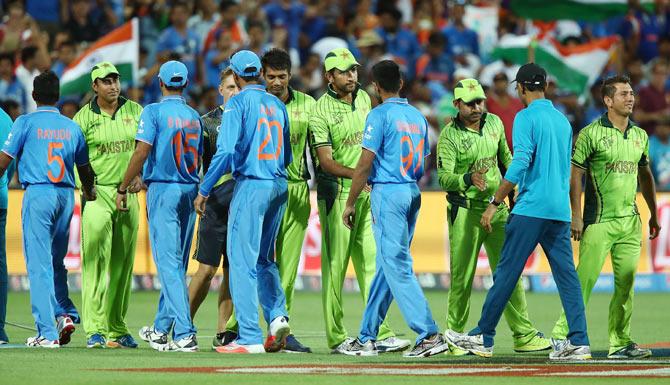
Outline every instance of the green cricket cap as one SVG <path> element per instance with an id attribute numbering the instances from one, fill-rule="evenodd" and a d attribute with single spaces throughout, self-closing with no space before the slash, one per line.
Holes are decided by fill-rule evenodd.
<path id="1" fill-rule="evenodd" d="M 482 87 L 480 83 L 475 79 L 470 78 L 468 79 L 463 79 L 457 83 L 454 89 L 454 100 L 461 100 L 466 103 L 468 103 L 474 100 L 483 100 L 487 98 Z"/>
<path id="2" fill-rule="evenodd" d="M 116 67 L 110 62 L 100 62 L 93 66 L 91 73 L 91 79 L 94 83 L 94 81 L 99 78 L 104 78 L 111 74 L 120 75 Z"/>
<path id="3" fill-rule="evenodd" d="M 354 56 L 348 49 L 344 48 L 339 48 L 332 50 L 325 56 L 324 64 L 326 72 L 335 68 L 341 71 L 348 71 L 351 67 L 360 65 L 356 60 Z"/>

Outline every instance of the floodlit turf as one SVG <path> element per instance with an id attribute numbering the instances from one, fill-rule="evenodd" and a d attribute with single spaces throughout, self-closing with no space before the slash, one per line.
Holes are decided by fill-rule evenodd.
<path id="1" fill-rule="evenodd" d="M 522 371 L 528 369 L 557 370 L 562 368 L 554 364 L 547 367 L 547 352 L 521 355 L 513 353 L 511 335 L 504 321 L 500 325 L 493 359 L 488 360 L 474 357 L 454 358 L 445 355 L 421 360 L 404 360 L 400 354 L 389 354 L 366 359 L 328 354 L 323 327 L 320 293 L 297 293 L 291 327 L 301 341 L 315 350 L 315 354 L 270 354 L 251 356 L 228 356 L 210 351 L 211 339 L 215 331 L 215 294 L 211 293 L 195 320 L 201 353 L 161 353 L 153 351 L 143 341 L 138 350 L 86 350 L 83 330 L 79 326 L 69 346 L 59 349 L 0 349 L 0 384 L 145 384 L 150 383 L 173 384 L 322 384 L 470 384 L 478 382 L 501 384 L 530 384 L 539 385 L 569 381 L 576 384 L 648 383 L 668 383 L 670 378 L 579 378 L 531 377 Z M 639 294 L 636 298 L 636 308 L 633 321 L 634 336 L 640 344 L 650 344 L 670 341 L 668 302 L 668 294 Z M 594 358 L 604 359 L 607 348 L 607 313 L 609 295 L 593 294 L 587 313 Z M 558 295 L 528 294 L 530 316 L 538 328 L 548 334 L 560 310 Z M 151 323 L 158 297 L 156 292 L 133 293 L 131 299 L 128 322 L 134 337 L 140 327 Z M 287 369 L 302 371 L 312 366 L 339 367 L 345 365 L 349 374 L 300 374 L 296 373 L 244 374 L 218 373 L 209 368 L 229 368 L 252 366 L 265 366 L 264 372 Z M 8 322 L 33 326 L 28 293 L 9 293 Z M 346 294 L 345 299 L 346 325 L 352 337 L 356 334 L 362 311 L 361 298 L 355 294 Z M 442 331 L 445 324 L 446 292 L 427 292 L 432 309 Z M 493 377 L 473 377 L 455 376 L 450 373 L 472 366 L 501 371 Z M 405 325 L 397 308 L 394 304 L 390 314 L 391 325 L 406 338 L 414 339 L 414 334 Z M 22 343 L 32 332 L 8 325 L 7 330 L 12 343 Z M 469 326 L 475 325 L 484 297 L 484 293 L 474 293 Z M 670 349 L 656 349 L 655 354 L 665 355 L 656 368 L 663 373 L 670 371 Z M 132 368 L 187 368 L 192 372 L 126 371 Z M 375 375 L 350 374 L 361 369 L 359 365 L 363 365 L 375 371 Z M 79 306 L 81 296 L 77 293 L 73 298 Z M 584 370 L 584 365 L 574 365 L 575 371 Z M 601 366 L 604 372 L 617 369 Z M 520 376 L 514 377 L 515 370 L 519 370 Z M 433 376 L 419 376 L 431 372 Z"/>

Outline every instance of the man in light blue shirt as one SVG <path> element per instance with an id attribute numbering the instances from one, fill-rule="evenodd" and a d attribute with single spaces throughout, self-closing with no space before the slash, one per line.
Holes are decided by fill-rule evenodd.
<path id="1" fill-rule="evenodd" d="M 369 113 L 366 120 L 362 144 L 362 153 L 355 170 L 343 217 L 344 224 L 351 229 L 354 225 L 356 214 L 355 204 L 367 181 L 372 184 L 371 203 L 374 235 L 377 246 L 377 269 L 371 285 L 359 336 L 340 351 L 346 355 L 363 356 L 374 356 L 378 354 L 375 343 L 381 323 L 385 319 L 392 300 L 396 299 L 404 318 L 412 330 L 418 334 L 414 347 L 405 357 L 428 357 L 448 350 L 448 344 L 439 332 L 425 297 L 417 280 L 413 273 L 410 247 L 421 202 L 421 193 L 416 183 L 424 173 L 424 158 L 430 154 L 427 121 L 416 108 L 408 104 L 407 99 L 397 96 L 403 84 L 398 64 L 385 59 L 372 67 L 373 84 L 384 102 Z"/>
<path id="2" fill-rule="evenodd" d="M 236 183 L 228 219 L 227 253 L 230 266 L 230 289 L 239 327 L 237 340 L 225 346 L 215 348 L 220 353 L 252 353 L 277 352 L 284 347 L 286 338 L 290 333 L 284 292 L 281 286 L 278 268 L 274 260 L 275 243 L 288 198 L 287 175 L 286 168 L 292 160 L 288 114 L 285 105 L 280 99 L 266 91 L 265 86 L 260 84 L 261 62 L 257 55 L 247 50 L 241 50 L 231 57 L 230 64 L 235 80 L 241 91 L 230 99 L 225 107 L 217 141 L 217 151 L 202 182 L 197 199 L 194 203 L 197 212 L 203 215 L 206 201 L 215 183 L 224 174 L 232 171 Z M 259 300 L 269 331 L 264 345 L 258 322 L 258 310 Z"/>
<path id="3" fill-rule="evenodd" d="M 182 94 L 188 83 L 188 71 L 185 65 L 178 61 L 169 61 L 161 65 L 158 76 L 163 97 L 161 102 L 147 105 L 141 115 L 136 137 L 136 148 L 122 182 L 117 188 L 116 207 L 122 211 L 128 211 L 126 205 L 127 189 L 144 164 L 143 179 L 148 186 L 147 195 L 147 209 L 152 252 L 161 284 L 161 295 L 153 326 L 143 327 L 138 335 L 157 351 L 170 351 L 193 352 L 198 350 L 196 332 L 190 313 L 186 281 L 186 273 L 195 222 L 195 215 L 192 204 L 197 192 L 199 162 L 203 151 L 202 123 L 199 114 L 186 103 Z M 172 329 L 172 342 L 168 343 L 168 334 Z"/>
<path id="4" fill-rule="evenodd" d="M 446 337 L 452 345 L 483 357 L 492 357 L 495 330 L 507 302 L 522 273 L 529 256 L 539 243 L 547 255 L 567 319 L 570 331 L 566 340 L 552 340 L 555 349 L 550 353 L 550 359 L 563 360 L 582 360 L 591 358 L 581 287 L 575 269 L 570 238 L 571 211 L 569 197 L 569 186 L 571 162 L 572 130 L 568 121 L 544 96 L 547 82 L 545 70 L 532 62 L 520 68 L 516 76 L 516 88 L 520 98 L 527 107 L 518 113 L 514 121 L 513 139 L 514 147 L 513 159 L 497 192 L 489 200 L 490 204 L 482 216 L 481 224 L 487 231 L 491 232 L 491 220 L 498 207 L 518 184 L 519 195 L 506 227 L 506 236 L 498 266 L 493 274 L 494 284 L 487 294 L 478 326 L 467 334 L 448 332 Z"/>
<path id="5" fill-rule="evenodd" d="M 7 173 L 0 178 L 0 344 L 7 344 L 9 340 L 4 328 L 5 324 L 8 286 L 7 257 L 6 254 L 6 225 L 8 202 L 8 184 L 12 177 L 13 165 L 12 161 L 8 168 Z M 12 121 L 5 111 L 0 109 L 0 143 L 4 143 L 10 132 L 12 125 Z"/>

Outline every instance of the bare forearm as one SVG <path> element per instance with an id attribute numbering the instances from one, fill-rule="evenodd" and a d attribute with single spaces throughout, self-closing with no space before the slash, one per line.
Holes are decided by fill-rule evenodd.
<path id="1" fill-rule="evenodd" d="M 496 202 L 503 202 L 504 199 L 514 190 L 515 184 L 514 184 L 507 180 L 503 178 L 501 183 L 499 187 L 494 196 L 494 198 Z"/>
<path id="2" fill-rule="evenodd" d="M 88 164 L 81 166 L 77 166 L 77 170 L 79 175 L 79 177 L 82 183 L 82 187 L 89 190 L 92 189 L 95 182 L 95 174 L 90 164 Z"/>
<path id="3" fill-rule="evenodd" d="M 650 211 L 652 217 L 655 217 L 657 215 L 656 202 L 656 195 L 655 184 L 653 176 L 651 172 L 648 168 L 644 171 L 640 170 L 639 177 L 640 189 L 643 197 Z"/>
<path id="4" fill-rule="evenodd" d="M 367 184 L 367 180 L 370 172 L 370 167 L 360 167 L 361 165 L 359 161 L 359 166 L 353 171 L 353 175 L 352 182 L 349 194 L 347 200 L 347 205 L 354 205 L 360 194 Z"/>
<path id="5" fill-rule="evenodd" d="M 148 155 L 142 151 L 138 149 L 136 149 L 132 156 L 122 182 L 119 187 L 120 190 L 126 190 L 129 185 L 134 178 L 139 175 Z"/>
<path id="6" fill-rule="evenodd" d="M 353 179 L 354 175 L 354 169 L 349 167 L 344 166 L 334 160 L 330 159 L 325 162 L 321 163 L 322 169 L 328 173 L 337 177 L 341 177 L 349 179 Z"/>
<path id="7" fill-rule="evenodd" d="M 573 174 L 570 181 L 570 198 L 572 213 L 572 217 L 581 217 L 582 213 L 581 201 L 582 189 L 582 179 L 583 173 L 577 175 Z"/>

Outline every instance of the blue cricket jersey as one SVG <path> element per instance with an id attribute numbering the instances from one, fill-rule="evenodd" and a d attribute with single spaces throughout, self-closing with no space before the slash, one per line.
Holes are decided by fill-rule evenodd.
<path id="1" fill-rule="evenodd" d="M 0 209 L 6 209 L 8 204 L 8 183 L 12 176 L 13 160 L 9 165 L 7 171 L 0 178 Z M 11 119 L 4 110 L 0 109 L 0 143 L 4 143 L 8 136 L 12 127 L 12 121 Z"/>
<path id="2" fill-rule="evenodd" d="M 369 178 L 369 183 L 415 183 L 424 173 L 424 158 L 430 154 L 430 146 L 428 142 L 428 125 L 426 120 L 416 108 L 408 104 L 407 99 L 403 98 L 388 98 L 382 104 L 376 107 L 368 114 L 362 143 L 362 147 L 376 154 Z"/>
<path id="3" fill-rule="evenodd" d="M 534 101 L 516 115 L 513 126 L 513 135 L 514 151 L 512 161 L 505 175 L 505 179 L 519 186 L 519 194 L 512 213 L 531 217 L 571 222 L 571 212 L 569 199 L 572 137 L 572 128 L 567 118 L 554 107 L 551 101 L 543 98 Z"/>
<path id="4" fill-rule="evenodd" d="M 34 112 L 17 118 L 5 143 L 3 150 L 7 155 L 18 160 L 19 179 L 24 187 L 34 184 L 52 184 L 67 187 L 75 187 L 73 171 L 74 164 L 84 165 L 89 162 L 87 146 L 80 127 L 72 120 L 60 114 L 57 108 L 49 106 L 41 106 Z"/>
<path id="5" fill-rule="evenodd" d="M 286 168 L 292 160 L 288 114 L 284 103 L 272 94 L 266 92 L 264 86 L 255 84 L 244 87 L 241 92 L 230 99 L 225 107 L 217 141 L 217 151 L 200 187 L 200 195 L 207 196 L 218 179 L 225 173 L 231 171 L 235 179 L 253 179 L 270 180 L 287 177 Z"/>
<path id="6" fill-rule="evenodd" d="M 169 96 L 163 98 L 160 102 L 147 105 L 140 116 L 140 121 L 135 139 L 151 145 L 152 150 L 144 166 L 143 179 L 148 183 L 155 182 L 197 184 L 199 180 L 198 174 L 199 158 L 203 151 L 203 143 L 202 124 L 199 114 L 187 104 L 182 96 Z"/>

